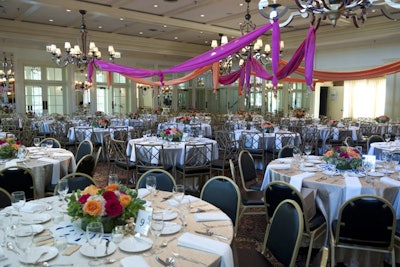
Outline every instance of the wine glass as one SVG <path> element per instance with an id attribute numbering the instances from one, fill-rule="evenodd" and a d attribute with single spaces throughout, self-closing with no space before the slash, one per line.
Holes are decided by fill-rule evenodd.
<path id="1" fill-rule="evenodd" d="M 40 143 L 40 138 L 34 138 L 34 139 L 33 143 L 35 147 L 39 147 Z"/>
<path id="2" fill-rule="evenodd" d="M 159 237 L 161 234 L 164 227 L 163 214 L 163 212 L 153 212 L 152 216 L 151 227 L 150 225 L 150 230 L 152 234 L 155 238 L 155 250 L 151 253 L 155 254 L 159 253 L 161 250 L 161 248 L 158 241 Z"/>
<path id="3" fill-rule="evenodd" d="M 310 154 L 311 154 L 312 150 L 312 146 L 310 144 L 306 144 L 304 148 L 304 151 L 307 156 L 307 160 L 308 159 Z"/>
<path id="4" fill-rule="evenodd" d="M 21 208 L 25 205 L 26 201 L 25 191 L 15 191 L 11 193 L 11 199 L 12 207 L 17 211 L 18 215 L 18 217 L 20 216 L 20 212 Z"/>
<path id="5" fill-rule="evenodd" d="M 391 139 L 391 134 L 389 133 L 387 133 L 383 136 L 385 137 L 385 141 L 388 143 Z"/>
<path id="6" fill-rule="evenodd" d="M 372 181 L 370 177 L 369 178 L 368 174 L 372 169 L 372 163 L 370 161 L 364 160 L 362 162 L 362 168 L 365 173 L 366 177 L 365 180 L 367 183 L 371 183 Z"/>
<path id="7" fill-rule="evenodd" d="M 184 197 L 185 191 L 184 185 L 182 184 L 177 184 L 173 189 L 173 196 L 174 200 L 178 203 L 178 206 L 180 206 L 182 201 Z"/>
<path id="8" fill-rule="evenodd" d="M 146 189 L 148 189 L 154 198 L 154 196 L 156 191 L 157 185 L 157 180 L 155 176 L 147 176 L 146 179 Z"/>
<path id="9" fill-rule="evenodd" d="M 27 150 L 25 146 L 21 146 L 18 150 L 17 156 L 20 161 L 26 160 L 25 159 L 27 154 Z"/>
<path id="10" fill-rule="evenodd" d="M 103 224 L 100 222 L 90 222 L 86 227 L 86 237 L 88 242 L 90 246 L 92 246 L 94 250 L 93 255 L 94 255 L 94 259 L 90 261 L 89 260 L 89 265 L 92 266 L 96 266 L 102 264 L 102 262 L 98 260 L 98 254 L 96 250 L 98 245 L 102 243 L 104 233 Z"/>
<path id="11" fill-rule="evenodd" d="M 47 140 L 46 144 L 46 148 L 49 149 L 53 147 L 53 141 L 51 140 Z"/>
<path id="12" fill-rule="evenodd" d="M 15 243 L 18 248 L 23 252 L 22 256 L 25 262 L 27 262 L 29 253 L 29 250 L 33 242 L 33 230 L 31 225 L 21 225 L 15 228 Z"/>
<path id="13" fill-rule="evenodd" d="M 109 175 L 108 180 L 108 185 L 114 184 L 118 184 L 119 182 L 118 174 L 114 173 L 113 173 Z"/>
<path id="14" fill-rule="evenodd" d="M 59 179 L 57 190 L 59 197 L 59 201 L 61 201 L 65 200 L 65 197 L 69 190 L 69 186 L 68 179 L 61 179 L 60 181 Z"/>

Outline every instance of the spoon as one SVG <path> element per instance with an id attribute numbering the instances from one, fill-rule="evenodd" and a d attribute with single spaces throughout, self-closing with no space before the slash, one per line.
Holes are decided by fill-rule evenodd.
<path id="1" fill-rule="evenodd" d="M 14 247 L 12 243 L 13 242 L 7 242 L 6 244 L 6 248 L 11 251 L 12 251 L 18 255 L 20 255 L 20 254 Z"/>
<path id="2" fill-rule="evenodd" d="M 175 265 L 175 258 L 173 257 L 168 257 L 165 261 L 168 265 L 169 266 L 174 267 Z"/>
<path id="3" fill-rule="evenodd" d="M 176 236 L 172 238 L 173 239 L 167 240 L 165 241 L 160 244 L 161 247 L 166 247 L 169 243 L 177 238 Z"/>
<path id="4" fill-rule="evenodd" d="M 71 267 L 75 265 L 71 263 L 72 264 L 65 264 L 57 263 L 51 264 L 45 261 L 45 262 L 40 263 L 39 262 L 40 266 L 46 267 L 61 266 L 69 266 Z"/>
<path id="5" fill-rule="evenodd" d="M 43 251 L 39 256 L 35 262 L 33 264 L 35 265 L 39 263 L 41 258 L 43 257 L 41 256 L 45 256 L 43 255 L 47 254 L 47 251 Z"/>

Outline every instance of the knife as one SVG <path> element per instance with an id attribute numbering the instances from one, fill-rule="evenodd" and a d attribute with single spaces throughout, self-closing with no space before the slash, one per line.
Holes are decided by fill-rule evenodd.
<path id="1" fill-rule="evenodd" d="M 208 236 L 213 236 L 217 238 L 219 238 L 225 240 L 229 240 L 228 238 L 222 235 L 213 233 L 214 232 L 206 232 L 196 231 L 198 230 L 194 231 L 199 234 L 205 235 Z"/>
<path id="2" fill-rule="evenodd" d="M 154 258 L 162 265 L 166 267 L 171 266 L 169 264 L 157 256 Z"/>
<path id="3" fill-rule="evenodd" d="M 162 202 L 163 202 L 171 198 L 172 198 L 173 195 L 168 195 L 170 196 L 163 197 L 161 201 Z"/>

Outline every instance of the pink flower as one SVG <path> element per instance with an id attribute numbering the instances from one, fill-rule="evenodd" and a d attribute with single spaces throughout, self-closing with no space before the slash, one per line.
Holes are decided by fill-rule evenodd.
<path id="1" fill-rule="evenodd" d="M 123 210 L 123 208 L 120 203 L 117 199 L 115 200 L 111 199 L 113 200 L 108 200 L 105 205 L 105 209 L 108 216 L 119 216 L 122 214 Z"/>
<path id="2" fill-rule="evenodd" d="M 92 195 L 88 194 L 85 194 L 81 196 L 78 200 L 79 203 L 84 204 L 88 201 L 86 200 Z"/>
<path id="3" fill-rule="evenodd" d="M 106 201 L 113 200 L 117 200 L 118 198 L 118 196 L 114 193 L 116 192 L 111 191 L 107 191 L 103 193 L 103 197 Z"/>

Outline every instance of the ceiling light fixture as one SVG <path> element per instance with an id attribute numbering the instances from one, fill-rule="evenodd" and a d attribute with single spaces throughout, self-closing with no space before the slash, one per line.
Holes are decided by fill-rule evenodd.
<path id="1" fill-rule="evenodd" d="M 81 44 L 74 45 L 72 48 L 70 42 L 65 42 L 64 49 L 65 47 L 65 57 L 62 56 L 61 49 L 54 44 L 46 46 L 46 51 L 52 54 L 52 60 L 55 61 L 58 66 L 64 67 L 70 64 L 76 65 L 80 70 L 84 70 L 87 66 L 89 60 L 93 58 L 100 59 L 101 57 L 101 53 L 92 40 L 88 45 L 88 33 L 87 28 L 85 22 L 85 18 L 86 10 L 79 10 L 81 17 L 82 22 L 80 28 L 81 40 Z M 121 53 L 115 51 L 113 45 L 108 46 L 109 59 L 112 63 L 115 58 L 121 58 Z"/>
<path id="2" fill-rule="evenodd" d="M 7 59 L 6 54 L 7 53 L 3 52 L 3 56 L 2 67 L 0 70 L 0 87 L 1 87 L 5 89 L 12 89 L 12 86 L 15 82 L 15 76 L 13 58 L 13 54 L 10 55 L 10 60 Z"/>
<path id="3" fill-rule="evenodd" d="M 90 89 L 91 88 L 93 84 L 87 81 L 79 82 L 80 81 L 75 81 L 75 90 L 81 90 L 81 91 Z"/>
<path id="4" fill-rule="evenodd" d="M 400 3 L 393 2 L 392 0 L 295 0 L 296 5 L 285 6 L 281 12 L 278 12 L 278 8 L 282 5 L 277 4 L 275 0 L 270 5 L 268 0 L 260 0 L 258 6 L 259 11 L 262 16 L 268 19 L 280 18 L 284 16 L 288 13 L 288 17 L 284 22 L 280 23 L 280 27 L 284 27 L 290 24 L 294 17 L 299 16 L 306 18 L 311 17 L 312 23 L 317 23 L 317 27 L 321 20 L 328 18 L 334 27 L 339 19 L 340 18 L 351 19 L 357 28 L 366 21 L 368 12 L 371 11 L 380 10 L 388 19 L 396 20 L 400 19 L 400 16 L 398 12 L 400 9 Z"/>

